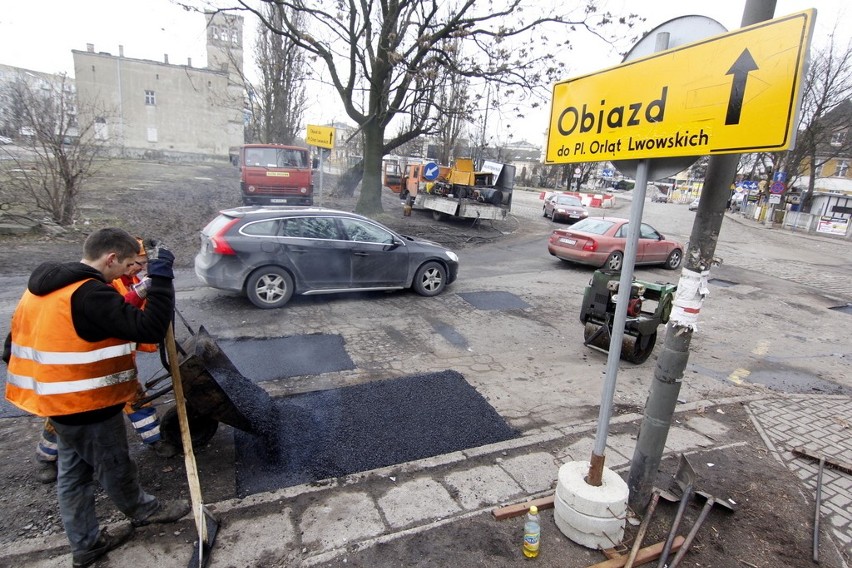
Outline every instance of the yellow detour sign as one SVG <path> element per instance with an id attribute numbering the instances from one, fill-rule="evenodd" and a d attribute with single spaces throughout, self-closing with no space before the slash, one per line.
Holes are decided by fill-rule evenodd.
<path id="1" fill-rule="evenodd" d="M 335 128 L 322 126 L 308 125 L 307 127 L 306 142 L 309 145 L 325 148 L 332 149 L 334 148 Z"/>
<path id="2" fill-rule="evenodd" d="M 803 76 L 816 12 L 811 9 L 668 50 L 603 71 L 554 84 L 545 162 L 550 163 L 568 163 L 784 150 L 793 144 Z"/>

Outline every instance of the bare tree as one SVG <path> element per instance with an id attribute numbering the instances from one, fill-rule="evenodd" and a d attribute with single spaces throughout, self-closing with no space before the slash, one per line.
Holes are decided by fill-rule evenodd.
<path id="1" fill-rule="evenodd" d="M 594 33 L 595 25 L 614 21 L 608 14 L 596 14 L 594 3 L 587 6 L 582 19 L 570 23 L 560 13 L 547 11 L 527 0 L 507 0 L 501 4 L 465 0 L 449 5 L 438 0 L 339 0 L 330 3 L 317 0 L 260 0 L 264 4 L 274 3 L 305 15 L 302 22 L 295 21 L 285 9 L 280 26 L 268 18 L 255 2 L 237 0 L 242 9 L 253 13 L 273 32 L 286 37 L 321 62 L 349 117 L 359 126 L 364 138 L 364 175 L 357 210 L 366 213 L 381 211 L 381 164 L 383 155 L 407 141 L 435 130 L 435 114 L 427 110 L 436 106 L 438 69 L 447 69 L 461 77 L 478 77 L 527 91 L 561 78 L 563 64 L 553 61 L 554 44 L 545 45 L 536 28 L 550 22 L 560 25 L 564 44 L 567 31 L 580 28 Z M 385 130 L 397 116 L 407 116 L 408 128 L 385 141 Z M 471 55 L 455 60 L 446 48 L 455 39 L 471 48 Z M 359 95 L 363 86 L 366 91 L 363 104 Z"/>
<path id="2" fill-rule="evenodd" d="M 4 191 L 20 198 L 29 198 L 37 208 L 48 213 L 54 222 L 66 227 L 74 222 L 79 198 L 86 180 L 96 173 L 96 159 L 104 154 L 103 137 L 108 115 L 103 109 L 89 109 L 85 116 L 93 117 L 91 122 L 79 123 L 73 81 L 63 75 L 52 81 L 39 80 L 38 84 L 22 76 L 10 84 L 8 95 L 13 102 L 13 122 L 18 126 L 21 136 L 17 151 L 3 149 L 7 157 L 2 175 Z"/>
<path id="3" fill-rule="evenodd" d="M 307 75 L 305 51 L 287 37 L 272 32 L 270 27 L 259 22 L 259 34 L 255 51 L 260 77 L 258 85 L 248 85 L 252 117 L 246 139 L 250 141 L 290 144 L 294 143 L 304 128 L 303 120 L 306 103 L 305 83 Z M 298 27 L 302 27 L 303 15 L 292 8 L 267 2 L 262 8 L 265 18 L 272 24 L 272 29 L 281 28 L 286 10 L 288 20 Z"/>
<path id="4" fill-rule="evenodd" d="M 852 41 L 847 40 L 846 46 L 839 44 L 836 32 L 830 35 L 826 46 L 815 51 L 803 83 L 802 103 L 795 147 L 788 151 L 754 156 L 750 162 L 756 170 L 762 169 L 768 172 L 787 172 L 787 187 L 792 188 L 797 179 L 804 175 L 809 175 L 807 188 L 802 196 L 803 210 L 808 212 L 814 191 L 817 174 L 823 165 L 835 158 L 852 154 L 852 58 Z"/>

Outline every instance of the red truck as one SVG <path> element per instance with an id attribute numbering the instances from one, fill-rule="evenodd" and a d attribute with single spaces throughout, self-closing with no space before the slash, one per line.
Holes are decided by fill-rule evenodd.
<path id="1" fill-rule="evenodd" d="M 240 181 L 243 205 L 298 205 L 309 206 L 313 204 L 312 162 L 308 148 L 271 144 L 248 144 L 240 147 L 239 155 Z"/>

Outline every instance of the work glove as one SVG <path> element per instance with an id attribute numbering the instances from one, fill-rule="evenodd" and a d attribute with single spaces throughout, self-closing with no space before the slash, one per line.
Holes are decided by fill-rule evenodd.
<path id="1" fill-rule="evenodd" d="M 161 242 L 155 239 L 145 239 L 143 243 L 148 261 L 147 272 L 149 276 L 158 276 L 171 279 L 174 278 L 173 268 L 174 256 L 172 252 L 165 248 Z"/>
<path id="2" fill-rule="evenodd" d="M 160 240 L 151 238 L 146 238 L 148 239 L 144 239 L 142 243 L 145 250 L 145 253 L 149 261 L 157 259 L 161 250 L 166 248 L 164 243 Z"/>

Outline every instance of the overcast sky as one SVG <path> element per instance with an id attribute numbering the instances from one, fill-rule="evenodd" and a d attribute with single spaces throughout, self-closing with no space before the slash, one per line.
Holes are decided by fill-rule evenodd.
<path id="1" fill-rule="evenodd" d="M 73 74 L 72 50 L 85 50 L 87 42 L 94 44 L 96 50 L 118 55 L 118 46 L 123 45 L 125 57 L 162 61 L 166 53 L 171 64 L 185 64 L 190 57 L 194 67 L 206 66 L 204 15 L 186 11 L 169 0 L 6 0 L 0 12 L 0 64 L 47 72 L 63 71 Z M 745 0 L 680 0 L 676 1 L 648 0 L 640 2 L 625 0 L 605 0 L 602 4 L 615 13 L 637 11 L 646 18 L 645 31 L 678 16 L 696 14 L 716 19 L 729 30 L 739 28 Z M 832 31 L 834 23 L 846 42 L 852 34 L 852 4 L 846 0 L 778 0 L 775 15 L 781 16 L 811 8 L 817 8 L 815 46 Z M 616 52 L 598 43 L 586 50 L 574 50 L 571 55 L 571 77 L 618 64 L 622 57 Z M 541 144 L 543 131 L 546 127 L 548 108 L 538 113 L 529 115 L 525 129 L 514 136 L 514 140 L 526 139 Z M 324 103 L 308 110 L 305 118 L 309 124 L 322 124 L 335 120 L 349 121 L 341 110 Z M 247 64 L 254 40 L 255 22 L 247 19 L 244 30 L 244 46 Z"/>

